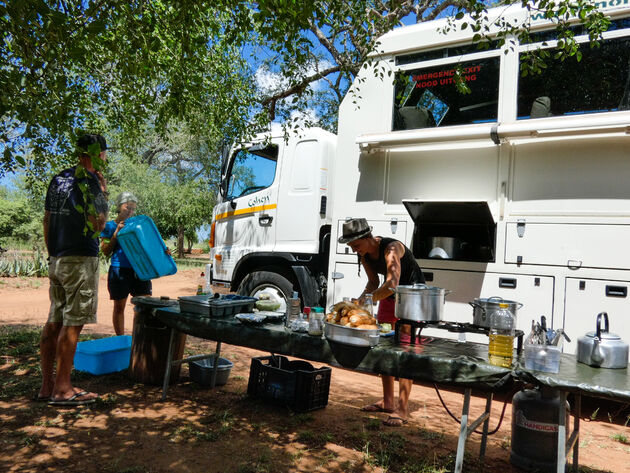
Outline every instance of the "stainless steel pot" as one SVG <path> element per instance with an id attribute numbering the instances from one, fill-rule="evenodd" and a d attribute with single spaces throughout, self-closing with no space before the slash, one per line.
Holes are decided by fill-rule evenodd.
<path id="1" fill-rule="evenodd" d="M 486 328 L 490 328 L 490 315 L 499 308 L 499 304 L 503 303 L 508 304 L 508 308 L 516 318 L 518 310 L 523 306 L 523 304 L 515 301 L 507 300 L 497 296 L 488 298 L 475 298 L 474 301 L 469 303 L 473 308 L 473 325 L 474 325 Z"/>
<path id="2" fill-rule="evenodd" d="M 393 291 L 396 293 L 395 298 L 395 316 L 400 319 L 420 322 L 425 321 L 441 321 L 443 318 L 443 310 L 445 302 L 445 297 L 452 292 L 449 290 L 424 284 L 415 284 L 398 286 Z"/>
<path id="3" fill-rule="evenodd" d="M 380 336 L 380 329 L 361 329 L 352 327 L 348 327 L 336 324 L 325 322 L 324 327 L 324 335 L 327 340 L 330 340 L 347 345 L 363 347 L 372 347 L 378 344 Z"/>
<path id="4" fill-rule="evenodd" d="M 464 241 L 458 238 L 450 237 L 430 237 L 428 244 L 431 249 L 428 255 L 429 258 L 452 259 L 456 259 L 460 257 L 463 248 L 465 244 Z"/>
<path id="5" fill-rule="evenodd" d="M 596 331 L 587 333 L 586 335 L 578 339 L 577 356 L 577 361 L 591 366 L 605 368 L 626 368 L 628 364 L 629 347 L 627 343 L 623 342 L 618 335 L 609 332 L 609 325 L 608 314 L 605 312 L 597 314 Z M 602 330 L 601 323 L 602 317 L 604 320 L 604 327 Z"/>

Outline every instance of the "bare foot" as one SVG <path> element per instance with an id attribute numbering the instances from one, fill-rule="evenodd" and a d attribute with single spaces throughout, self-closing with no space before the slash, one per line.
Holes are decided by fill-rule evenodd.
<path id="1" fill-rule="evenodd" d="M 393 413 L 395 409 L 391 408 L 385 408 L 383 400 L 377 402 L 361 408 L 362 411 L 369 412 L 378 412 Z"/>

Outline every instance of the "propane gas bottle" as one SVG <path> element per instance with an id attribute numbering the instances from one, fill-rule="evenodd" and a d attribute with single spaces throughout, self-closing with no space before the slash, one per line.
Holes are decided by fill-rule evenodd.
<path id="1" fill-rule="evenodd" d="M 529 389 L 518 392 L 512 399 L 512 431 L 510 461 L 513 465 L 526 470 L 549 471 L 555 471 L 557 456 L 558 432 L 558 421 L 561 405 L 560 397 L 558 391 L 544 389 Z M 565 404 L 567 424 L 569 418 L 570 410 L 568 402 Z"/>

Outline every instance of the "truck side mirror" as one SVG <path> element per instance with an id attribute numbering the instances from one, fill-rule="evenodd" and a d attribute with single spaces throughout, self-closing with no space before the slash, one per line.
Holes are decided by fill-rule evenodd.
<path id="1" fill-rule="evenodd" d="M 230 200 L 230 206 L 233 210 L 235 209 L 237 204 L 236 203 L 234 200 Z"/>

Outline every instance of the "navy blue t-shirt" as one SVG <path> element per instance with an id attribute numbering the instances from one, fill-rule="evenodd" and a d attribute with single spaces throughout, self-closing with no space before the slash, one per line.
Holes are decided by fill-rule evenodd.
<path id="1" fill-rule="evenodd" d="M 107 202 L 104 194 L 101 189 L 96 175 L 88 172 L 91 177 L 79 179 L 75 176 L 76 166 L 64 170 L 55 176 L 50 182 L 46 196 L 45 209 L 50 212 L 50 217 L 48 235 L 48 243 L 49 255 L 54 257 L 65 256 L 98 256 L 99 246 L 98 238 L 93 238 L 94 233 L 89 230 L 85 235 L 84 230 L 86 222 L 84 214 L 77 211 L 75 207 L 77 204 L 85 208 L 86 206 L 78 183 L 82 181 L 87 183 L 94 198 L 93 202 L 97 212 L 105 214 L 107 210 Z"/>

